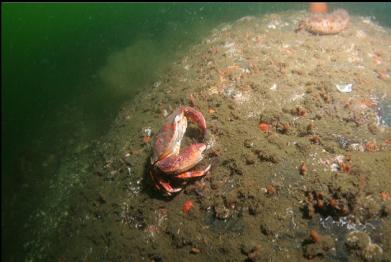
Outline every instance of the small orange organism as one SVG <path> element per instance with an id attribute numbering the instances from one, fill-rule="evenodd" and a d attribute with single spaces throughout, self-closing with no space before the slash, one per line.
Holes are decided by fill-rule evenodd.
<path id="1" fill-rule="evenodd" d="M 210 107 L 208 109 L 208 113 L 211 114 L 217 113 L 216 112 L 216 110 L 214 108 Z"/>
<path id="2" fill-rule="evenodd" d="M 269 184 L 266 186 L 267 194 L 271 195 L 275 193 L 276 193 L 276 188 L 271 184 Z"/>
<path id="3" fill-rule="evenodd" d="M 342 172 L 346 173 L 350 173 L 351 169 L 351 163 L 347 162 L 340 161 L 342 162 L 339 163 L 339 167 Z"/>
<path id="4" fill-rule="evenodd" d="M 310 232 L 310 236 L 311 240 L 315 243 L 319 242 L 321 237 L 320 236 L 318 232 L 314 229 L 313 228 Z"/>
<path id="5" fill-rule="evenodd" d="M 269 124 L 263 122 L 259 124 L 259 128 L 262 132 L 266 133 L 269 132 Z"/>
<path id="6" fill-rule="evenodd" d="M 305 108 L 301 106 L 297 106 L 293 112 L 295 115 L 300 116 L 305 116 L 307 112 Z"/>
<path id="7" fill-rule="evenodd" d="M 144 135 L 143 140 L 144 143 L 147 144 L 151 141 L 151 137 L 147 135 Z"/>
<path id="8" fill-rule="evenodd" d="M 186 214 L 188 214 L 193 205 L 192 201 L 191 200 L 187 200 L 183 205 L 183 212 Z"/>
<path id="9" fill-rule="evenodd" d="M 310 142 L 314 144 L 319 144 L 317 145 L 321 144 L 320 136 L 319 135 L 315 135 L 309 138 Z"/>
<path id="10" fill-rule="evenodd" d="M 327 3 L 323 2 L 311 2 L 309 8 L 310 12 L 313 13 L 327 13 L 328 9 L 328 7 Z"/>
<path id="11" fill-rule="evenodd" d="M 305 176 L 306 175 L 308 170 L 307 166 L 304 161 L 303 161 L 299 167 L 299 171 L 301 175 Z"/>
<path id="12" fill-rule="evenodd" d="M 379 150 L 379 148 L 376 142 L 377 141 L 370 141 L 366 143 L 365 146 L 365 150 L 368 152 L 374 152 Z"/>
<path id="13" fill-rule="evenodd" d="M 363 99 L 359 100 L 359 104 L 363 107 L 372 108 L 376 107 L 377 104 L 376 101 L 373 100 L 368 98 Z"/>
<path id="14" fill-rule="evenodd" d="M 390 199 L 390 196 L 388 192 L 380 192 L 380 194 L 382 201 L 386 201 Z"/>

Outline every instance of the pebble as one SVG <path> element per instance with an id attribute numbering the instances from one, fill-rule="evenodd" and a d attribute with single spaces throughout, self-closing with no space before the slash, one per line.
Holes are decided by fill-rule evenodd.
<path id="1" fill-rule="evenodd" d="M 194 254 L 199 254 L 201 252 L 200 249 L 193 247 L 192 246 L 191 253 Z"/>
<path id="2" fill-rule="evenodd" d="M 256 160 L 256 156 L 252 154 L 247 154 L 245 157 L 247 166 L 248 165 L 252 165 L 254 164 Z"/>
<path id="3" fill-rule="evenodd" d="M 352 84 L 336 84 L 336 88 L 337 88 L 339 92 L 344 93 L 348 93 L 352 92 Z"/>

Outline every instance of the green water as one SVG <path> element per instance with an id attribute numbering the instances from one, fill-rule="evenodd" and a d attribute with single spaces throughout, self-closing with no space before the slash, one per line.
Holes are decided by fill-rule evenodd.
<path id="1" fill-rule="evenodd" d="M 223 4 L 2 4 L 2 200 L 2 250 L 2 258 L 12 261 L 20 261 L 23 257 L 23 243 L 30 235 L 22 229 L 26 219 L 37 206 L 44 195 L 49 181 L 55 175 L 55 168 L 47 169 L 43 163 L 54 154 L 58 167 L 61 163 L 61 155 L 66 153 L 78 143 L 86 143 L 103 135 L 109 130 L 112 121 L 123 103 L 129 103 L 134 95 L 141 91 L 146 92 L 170 64 L 176 60 L 190 46 L 196 43 L 212 29 L 220 23 L 233 21 L 243 16 L 293 9 L 305 9 L 307 4 L 239 4 L 227 3 Z M 110 88 L 101 78 L 99 73 L 108 63 L 108 56 L 130 46 L 132 61 L 129 67 L 117 69 L 123 71 L 127 78 L 126 85 L 119 88 Z M 391 26 L 389 15 L 391 11 L 390 5 L 385 3 L 371 4 L 339 4 L 354 14 L 376 17 L 383 26 Z"/>

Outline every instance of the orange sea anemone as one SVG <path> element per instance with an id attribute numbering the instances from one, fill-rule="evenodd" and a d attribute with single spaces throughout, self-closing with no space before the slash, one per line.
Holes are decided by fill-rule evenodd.
<path id="1" fill-rule="evenodd" d="M 328 9 L 328 7 L 327 3 L 323 2 L 311 2 L 309 8 L 310 12 L 313 13 L 327 13 Z"/>

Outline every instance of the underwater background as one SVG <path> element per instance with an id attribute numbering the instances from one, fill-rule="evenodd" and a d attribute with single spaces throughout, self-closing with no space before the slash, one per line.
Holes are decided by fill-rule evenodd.
<path id="1" fill-rule="evenodd" d="M 182 55 L 190 45 L 196 43 L 218 24 L 233 21 L 243 16 L 258 15 L 287 10 L 301 10 L 307 8 L 307 4 L 281 3 L 260 4 L 252 3 L 196 4 L 169 3 L 163 4 L 102 4 L 2 4 L 2 190 L 2 258 L 6 261 L 19 261 L 24 259 L 23 243 L 29 240 L 29 232 L 24 229 L 27 218 L 40 204 L 61 163 L 61 156 L 80 149 L 85 144 L 107 133 L 111 124 L 123 103 L 132 103 L 132 97 L 141 92 L 147 93 L 160 74 Z M 329 6 L 346 8 L 352 15 L 375 16 L 379 25 L 391 27 L 391 5 L 387 3 L 340 3 Z M 120 62 L 116 54 L 125 48 L 130 61 Z"/>

